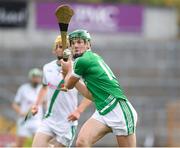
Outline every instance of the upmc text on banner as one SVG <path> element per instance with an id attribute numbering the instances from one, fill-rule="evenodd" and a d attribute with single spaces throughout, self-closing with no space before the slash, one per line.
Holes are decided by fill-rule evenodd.
<path id="1" fill-rule="evenodd" d="M 131 5 L 127 5 L 97 4 L 69 4 L 73 9 L 75 12 L 75 14 L 72 19 L 72 23 L 70 24 L 69 29 L 72 30 L 78 28 L 86 29 L 92 32 L 139 32 L 139 34 L 142 30 L 143 14 L 143 6 Z M 36 24 L 39 29 L 58 29 L 58 27 L 56 19 L 54 15 L 54 11 L 60 3 L 53 3 L 39 2 L 36 6 L 36 10 L 37 14 L 36 19 Z"/>

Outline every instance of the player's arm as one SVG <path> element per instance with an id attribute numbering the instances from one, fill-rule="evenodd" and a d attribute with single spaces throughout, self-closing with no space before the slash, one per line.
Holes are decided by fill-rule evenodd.
<path id="1" fill-rule="evenodd" d="M 90 100 L 92 100 L 92 95 L 89 91 L 84 83 L 80 80 L 81 81 L 78 81 L 75 85 L 76 89 L 80 92 L 80 94 Z"/>
<path id="2" fill-rule="evenodd" d="M 62 60 L 61 59 L 62 71 L 63 69 L 62 74 L 64 75 L 65 85 L 64 83 L 64 88 L 62 88 L 62 91 L 67 91 L 69 89 L 73 89 L 71 88 L 76 87 L 77 90 L 85 97 L 91 100 L 92 96 L 91 94 L 84 83 L 82 81 L 78 81 L 80 80 L 80 75 L 82 75 L 83 71 L 84 70 L 88 67 L 85 65 L 85 66 L 80 63 L 85 63 L 81 61 L 77 63 L 77 61 L 74 67 L 74 71 L 73 69 L 72 62 L 73 61 L 69 60 L 66 62 L 65 62 Z M 81 67 L 81 69 L 80 69 L 77 67 Z M 76 74 L 77 72 L 78 74 L 78 75 Z"/>
<path id="3" fill-rule="evenodd" d="M 48 86 L 47 85 L 43 85 L 40 90 L 35 103 L 37 105 L 41 105 L 42 104 L 44 99 L 46 95 L 48 90 Z"/>
<path id="4" fill-rule="evenodd" d="M 92 99 L 92 95 L 91 94 L 84 83 L 81 81 L 78 80 L 81 78 L 78 78 L 71 73 L 69 73 L 65 78 L 65 89 L 72 89 L 74 86 L 81 94 L 81 95 L 91 100 Z"/>
<path id="5" fill-rule="evenodd" d="M 38 111 L 38 109 L 39 105 L 43 104 L 45 96 L 46 96 L 48 90 L 48 86 L 47 85 L 43 85 L 40 90 L 37 97 L 35 104 L 32 106 L 31 111 L 33 114 L 34 116 Z"/>
<path id="6" fill-rule="evenodd" d="M 76 83 L 81 79 L 72 75 L 72 70 L 68 72 L 64 80 L 65 80 L 65 88 L 70 89 L 74 88 L 76 84 Z"/>
<path id="7" fill-rule="evenodd" d="M 68 91 L 66 90 L 70 89 L 74 88 L 76 84 L 79 80 L 79 78 L 77 77 L 72 76 L 73 66 L 72 60 L 70 59 L 66 62 L 62 60 L 60 61 L 61 63 L 62 68 L 62 72 L 64 79 L 65 83 L 64 84 L 64 89 L 61 90 Z"/>
<path id="8" fill-rule="evenodd" d="M 65 85 L 66 89 L 72 89 L 84 74 L 87 70 L 89 66 L 90 63 L 84 58 L 79 58 L 75 60 L 74 64 L 73 64 L 71 59 L 70 59 L 66 62 L 65 63 L 62 59 L 61 62 L 61 64 L 64 77 L 65 81 Z"/>
<path id="9" fill-rule="evenodd" d="M 12 107 L 18 115 L 23 116 L 27 115 L 25 114 L 27 113 L 22 112 L 21 109 L 20 104 L 21 106 L 22 94 L 23 90 L 21 86 L 18 90 L 13 103 L 12 102 Z"/>
<path id="10" fill-rule="evenodd" d="M 87 100 L 89 99 L 84 98 L 81 102 L 77 109 L 72 113 L 68 116 L 68 120 L 70 121 L 74 121 L 79 119 L 82 112 L 83 113 L 86 109 L 86 108 L 90 106 L 92 102 L 93 101 Z"/>
<path id="11" fill-rule="evenodd" d="M 19 103 L 13 102 L 12 105 L 12 107 L 18 115 L 23 116 L 27 115 L 26 114 L 26 113 L 21 112 L 20 105 Z"/>

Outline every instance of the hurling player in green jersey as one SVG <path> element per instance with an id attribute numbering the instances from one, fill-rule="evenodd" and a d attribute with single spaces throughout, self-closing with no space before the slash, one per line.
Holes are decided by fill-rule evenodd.
<path id="1" fill-rule="evenodd" d="M 73 66 L 70 58 L 67 62 L 61 61 L 62 67 L 65 79 L 64 91 L 71 89 L 75 86 L 80 79 L 83 79 L 85 85 L 81 87 L 84 87 L 83 95 L 84 95 L 86 91 L 86 96 L 94 102 L 96 108 L 95 112 L 90 119 L 88 119 L 81 129 L 76 142 L 76 146 L 91 146 L 108 133 L 111 132 L 115 135 L 119 146 L 136 147 L 136 134 L 135 134 L 137 118 L 137 114 L 135 110 L 125 95 L 117 79 L 111 70 L 102 58 L 102 57 L 95 53 L 91 49 L 91 37 L 88 31 L 84 30 L 75 30 L 69 34 L 69 39 L 73 54 L 75 60 Z"/>

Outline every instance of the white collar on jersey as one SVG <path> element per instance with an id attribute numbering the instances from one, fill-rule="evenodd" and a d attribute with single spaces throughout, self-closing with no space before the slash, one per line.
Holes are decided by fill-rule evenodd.
<path id="1" fill-rule="evenodd" d="M 62 65 L 58 64 L 58 60 L 56 60 L 56 62 L 57 66 L 62 67 L 60 66 Z"/>

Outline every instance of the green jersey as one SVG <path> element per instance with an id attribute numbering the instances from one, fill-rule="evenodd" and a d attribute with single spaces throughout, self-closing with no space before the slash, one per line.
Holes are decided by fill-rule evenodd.
<path id="1" fill-rule="evenodd" d="M 74 71 L 74 75 L 77 77 L 81 77 L 84 81 L 88 89 L 91 93 L 95 104 L 97 109 L 101 115 L 104 115 L 111 111 L 116 105 L 119 100 L 122 99 L 126 100 L 127 99 L 122 89 L 113 73 L 100 56 L 90 50 L 87 50 L 83 55 L 75 60 L 73 67 Z"/>

